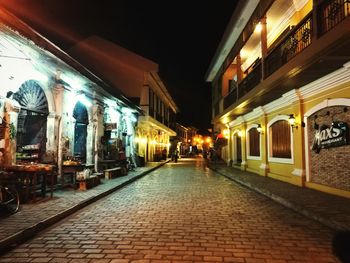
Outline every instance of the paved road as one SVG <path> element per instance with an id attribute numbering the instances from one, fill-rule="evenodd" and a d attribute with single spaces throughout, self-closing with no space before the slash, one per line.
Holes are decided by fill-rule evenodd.
<path id="1" fill-rule="evenodd" d="M 170 163 L 132 184 L 84 209 L 44 232 L 30 241 L 2 256 L 0 262 L 86 262 L 90 263 L 149 262 L 227 262 L 266 263 L 337 262 L 331 254 L 330 243 L 332 232 L 321 225 L 292 212 L 266 198 L 244 188 L 205 168 L 200 159 L 184 160 L 175 163 Z"/>

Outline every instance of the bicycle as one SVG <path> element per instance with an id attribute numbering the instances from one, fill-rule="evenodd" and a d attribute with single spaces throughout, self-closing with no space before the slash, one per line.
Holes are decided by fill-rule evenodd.
<path id="1" fill-rule="evenodd" d="M 0 182 L 0 207 L 1 207 L 5 208 L 8 212 L 12 213 L 12 214 L 17 212 L 19 210 L 20 202 L 19 196 L 18 192 L 14 186 L 9 186 L 11 185 L 6 186 L 2 185 L 2 182 Z M 1 175 L 0 178 L 2 177 Z"/>

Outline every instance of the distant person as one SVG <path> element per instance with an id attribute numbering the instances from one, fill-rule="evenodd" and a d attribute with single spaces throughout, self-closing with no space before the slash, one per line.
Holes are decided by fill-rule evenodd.
<path id="1" fill-rule="evenodd" d="M 332 241 L 332 251 L 335 256 L 343 263 L 350 263 L 350 230 L 345 230 L 347 231 L 340 231 L 335 234 Z"/>
<path id="2" fill-rule="evenodd" d="M 178 158 L 178 151 L 179 150 L 175 149 L 172 154 L 172 160 L 176 162 L 175 163 L 177 162 Z"/>
<path id="3" fill-rule="evenodd" d="M 207 151 L 205 149 L 203 152 L 203 158 L 206 159 L 207 157 Z"/>
<path id="4" fill-rule="evenodd" d="M 165 147 L 162 151 L 162 159 L 165 160 L 166 160 L 167 152 L 166 148 Z"/>

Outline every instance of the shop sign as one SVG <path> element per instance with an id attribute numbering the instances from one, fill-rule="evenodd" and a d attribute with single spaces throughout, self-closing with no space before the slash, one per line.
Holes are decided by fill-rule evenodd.
<path id="1" fill-rule="evenodd" d="M 320 128 L 315 134 L 311 148 L 314 152 L 319 153 L 321 149 L 325 148 L 329 148 L 341 146 L 347 144 L 347 139 L 348 127 L 346 123 L 342 122 L 335 122 L 330 126 L 324 125 L 320 127 Z"/>
<path id="2" fill-rule="evenodd" d="M 114 129 L 117 129 L 117 123 L 105 123 L 105 129 L 106 131 L 110 131 Z"/>

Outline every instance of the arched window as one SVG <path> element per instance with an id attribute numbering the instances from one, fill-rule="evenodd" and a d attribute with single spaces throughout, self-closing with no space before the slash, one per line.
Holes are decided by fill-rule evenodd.
<path id="1" fill-rule="evenodd" d="M 249 156 L 258 157 L 260 156 L 260 134 L 257 129 L 258 128 L 251 128 L 248 132 L 249 152 Z"/>
<path id="2" fill-rule="evenodd" d="M 49 112 L 47 99 L 43 90 L 37 82 L 33 80 L 28 80 L 22 84 L 17 92 L 13 94 L 13 98 L 22 106 L 18 116 L 17 129 L 17 151 L 24 154 L 18 155 L 17 159 L 22 159 L 28 161 L 39 161 L 46 150 L 47 130 L 47 116 Z M 27 149 L 35 149 L 35 151 L 30 151 Z"/>
<path id="3" fill-rule="evenodd" d="M 292 157 L 291 150 L 291 128 L 289 122 L 286 120 L 278 120 L 271 125 L 269 130 L 270 132 L 270 138 L 271 142 L 270 144 L 271 148 L 270 151 L 270 156 L 276 158 L 286 158 L 290 159 Z"/>

